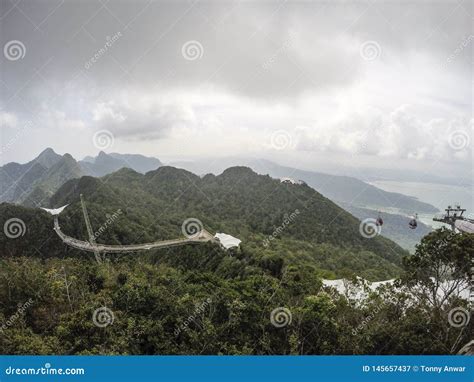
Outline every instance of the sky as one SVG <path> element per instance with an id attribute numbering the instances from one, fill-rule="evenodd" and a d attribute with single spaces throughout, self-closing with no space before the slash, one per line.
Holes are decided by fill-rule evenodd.
<path id="1" fill-rule="evenodd" d="M 474 2 L 465 0 L 421 1 L 243 1 L 1 0 L 1 8 L 0 165 L 13 161 L 25 163 L 49 146 L 61 154 L 68 152 L 78 159 L 101 151 L 144 154 L 167 160 L 229 156 L 262 157 L 297 167 L 316 170 L 354 167 L 421 171 L 442 176 L 473 177 L 473 155 L 472 74 L 474 33 L 473 28 Z"/>

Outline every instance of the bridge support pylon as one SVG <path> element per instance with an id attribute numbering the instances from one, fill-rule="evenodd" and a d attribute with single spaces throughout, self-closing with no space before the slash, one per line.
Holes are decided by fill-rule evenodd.
<path id="1" fill-rule="evenodd" d="M 82 194 L 80 194 L 81 205 L 89 238 L 89 243 L 94 247 L 96 247 L 95 235 L 94 235 L 87 210 L 86 204 L 85 202 Z M 102 263 L 102 259 L 99 251 L 98 250 L 94 250 L 94 254 L 96 259 L 98 263 Z"/>

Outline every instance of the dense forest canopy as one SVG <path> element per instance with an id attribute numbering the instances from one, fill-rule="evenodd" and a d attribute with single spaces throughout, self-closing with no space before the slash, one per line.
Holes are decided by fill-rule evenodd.
<path id="1" fill-rule="evenodd" d="M 220 176 L 208 175 L 201 178 L 183 170 L 163 167 L 143 175 L 125 168 L 104 178 L 85 177 L 68 181 L 51 199 L 51 207 L 70 204 L 59 217 L 63 232 L 79 239 L 88 240 L 79 200 L 80 193 L 86 200 L 93 227 L 101 232 L 96 241 L 111 244 L 133 244 L 180 237 L 182 221 L 190 217 L 200 219 L 207 230 L 232 234 L 242 240 L 241 247 L 226 251 L 214 242 L 122 255 L 109 255 L 99 264 L 93 255 L 66 247 L 52 229 L 54 219 L 44 211 L 4 203 L 0 205 L 1 225 L 13 218 L 23 221 L 26 229 L 16 238 L 0 236 L 0 348 L 3 354 L 454 354 L 472 337 L 472 324 L 466 300 L 460 299 L 455 289 L 436 298 L 443 281 L 454 281 L 463 286 L 469 282 L 469 261 L 474 255 L 474 236 L 440 229 L 424 237 L 413 257 L 389 240 L 381 237 L 365 238 L 359 232 L 359 221 L 306 185 L 285 184 L 242 167 L 229 169 Z M 365 300 L 352 300 L 323 285 L 322 279 L 345 277 L 356 285 L 361 282 L 357 275 L 372 280 L 398 279 L 395 283 L 369 293 Z"/>
<path id="2" fill-rule="evenodd" d="M 243 248 L 230 254 L 215 246 L 207 245 L 168 250 L 164 253 L 134 255 L 112 258 L 98 265 L 92 257 L 42 258 L 36 256 L 2 257 L 0 271 L 0 322 L 9 324 L 0 332 L 0 348 L 3 354 L 453 354 L 472 337 L 473 323 L 466 315 L 460 324 L 458 315 L 468 311 L 467 302 L 452 294 L 439 306 L 429 299 L 434 286 L 422 273 L 426 259 L 422 248 L 417 252 L 398 286 L 388 286 L 361 301 L 349 300 L 333 290 L 322 287 L 320 271 L 305 265 L 291 265 L 291 260 L 256 259 Z M 466 235 L 457 235 L 443 249 L 449 252 L 451 247 L 462 248 L 463 255 L 456 251 L 446 264 L 456 265 L 458 256 L 473 256 L 474 239 Z M 444 232 L 433 232 L 424 241 L 444 243 Z M 462 269 L 457 269 L 458 276 L 469 277 Z"/>

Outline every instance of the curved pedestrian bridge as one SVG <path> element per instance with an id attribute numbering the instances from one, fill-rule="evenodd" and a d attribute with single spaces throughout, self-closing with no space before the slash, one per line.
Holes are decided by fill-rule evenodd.
<path id="1" fill-rule="evenodd" d="M 57 215 L 55 216 L 54 223 L 54 230 L 64 243 L 74 248 L 95 253 L 108 253 L 135 252 L 152 249 L 167 248 L 190 244 L 202 243 L 212 241 L 216 241 L 212 234 L 203 229 L 196 237 L 167 240 L 141 244 L 121 245 L 110 245 L 87 242 L 73 238 L 63 233 L 60 228 Z"/>
<path id="2" fill-rule="evenodd" d="M 42 208 L 47 212 L 54 216 L 54 230 L 64 243 L 74 248 L 95 253 L 96 257 L 102 253 L 136 252 L 153 249 L 168 248 L 178 246 L 208 242 L 219 242 L 213 235 L 203 228 L 194 235 L 182 238 L 141 244 L 121 245 L 109 245 L 96 243 L 95 238 L 89 218 L 85 202 L 81 193 L 80 197 L 83 213 L 89 237 L 89 241 L 78 240 L 63 233 L 61 230 L 58 219 L 59 215 L 68 205 L 55 209 Z"/>

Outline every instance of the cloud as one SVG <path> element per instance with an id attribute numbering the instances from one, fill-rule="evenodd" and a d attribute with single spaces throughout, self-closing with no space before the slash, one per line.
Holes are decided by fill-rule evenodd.
<path id="1" fill-rule="evenodd" d="M 16 115 L 12 113 L 2 111 L 1 113 L 0 111 L 0 125 L 2 129 L 7 128 L 13 128 L 17 126 L 18 124 L 18 119 Z"/>
<path id="2" fill-rule="evenodd" d="M 372 110 L 364 112 L 360 111 L 341 116 L 338 120 L 330 124 L 309 126 L 299 126 L 294 131 L 294 138 L 296 142 L 296 150 L 307 151 L 319 151 L 336 152 L 353 155 L 357 154 L 393 158 L 420 160 L 466 161 L 470 158 L 472 147 L 472 120 L 460 117 L 447 119 L 443 118 L 435 118 L 427 120 L 420 119 L 409 105 L 402 105 L 387 114 Z M 460 140 L 457 144 L 453 143 L 454 139 Z"/>
<path id="3" fill-rule="evenodd" d="M 5 126 L 21 125 L 24 121 L 34 120 L 36 129 L 21 139 L 21 150 L 11 150 L 8 155 L 24 152 L 24 159 L 42 146 L 59 146 L 64 151 L 92 154 L 91 136 L 98 130 L 107 129 L 114 133 L 116 149 L 153 155 L 186 153 L 200 155 L 204 153 L 272 153 L 271 134 L 281 130 L 290 132 L 292 144 L 278 154 L 330 152 L 355 161 L 358 154 L 376 158 L 402 158 L 418 163 L 433 159 L 457 164 L 468 160 L 468 148 L 453 149 L 471 129 L 465 115 L 471 115 L 471 63 L 469 49 L 459 49 L 471 32 L 472 2 L 351 2 L 236 2 L 112 2 L 104 9 L 96 2 L 66 2 L 42 22 L 52 10 L 46 1 L 41 7 L 26 7 L 32 0 L 24 0 L 2 20 L 2 46 L 11 39 L 21 40 L 26 46 L 25 58 L 17 61 L 2 60 L 2 89 L 0 102 Z M 202 57 L 192 61 L 183 58 L 182 47 L 188 41 L 198 41 L 202 46 Z M 87 71 L 83 65 L 118 31 L 121 37 Z M 369 40 L 377 48 L 373 60 L 368 60 L 360 50 Z M 11 138 L 15 133 L 2 131 L 2 137 Z M 30 21 L 41 23 L 39 33 Z M 452 138 L 453 131 L 462 131 L 461 135 Z M 447 62 L 454 52 L 456 58 Z"/>
<path id="4" fill-rule="evenodd" d="M 67 134 L 72 131 L 80 131 L 86 129 L 86 122 L 83 120 L 69 116 L 65 111 L 52 109 L 48 107 L 43 106 L 42 110 L 37 114 L 32 122 L 33 125 L 36 125 L 40 128 L 50 130 L 62 135 Z"/>
<path id="5" fill-rule="evenodd" d="M 22 86 L 25 78 L 43 86 L 43 79 L 66 81 L 103 46 L 108 37 L 120 32 L 122 36 L 87 73 L 87 77 L 101 86 L 116 85 L 117 80 L 126 87 L 130 84 L 148 89 L 159 84 L 162 88 L 196 87 L 208 84 L 251 97 L 293 97 L 306 92 L 354 83 L 364 71 L 372 67 L 360 57 L 360 47 L 364 42 L 374 40 L 379 44 L 382 50 L 379 61 L 390 62 L 407 59 L 409 55 L 428 56 L 433 63 L 444 65 L 447 59 L 470 33 L 472 4 L 465 2 L 459 7 L 456 2 L 430 3 L 419 2 L 396 4 L 385 2 L 362 2 L 347 4 L 327 4 L 323 2 L 241 3 L 234 7 L 229 4 L 212 1 L 193 5 L 187 2 L 159 2 L 147 5 L 140 2 L 121 2 L 108 7 L 115 17 L 105 11 L 90 19 L 94 2 L 64 3 L 42 26 L 46 33 L 37 33 L 26 16 L 14 8 L 5 20 L 3 44 L 14 37 L 23 41 L 27 47 L 26 56 L 18 66 L 8 62 L 4 67 L 7 86 L 13 90 Z M 197 40 L 203 47 L 202 59 L 190 62 L 182 57 L 181 50 L 183 45 L 189 40 Z M 470 73 L 469 54 L 459 55 L 454 65 L 447 67 L 452 73 Z M 35 69 L 46 63 L 39 76 L 35 76 Z M 126 20 L 133 21 L 129 28 L 123 28 Z M 269 61 L 273 62 L 266 70 L 261 67 Z"/>
<path id="6" fill-rule="evenodd" d="M 166 136 L 173 130 L 188 125 L 193 125 L 196 121 L 195 115 L 193 109 L 182 103 L 171 102 L 165 99 L 165 95 L 155 93 L 151 94 L 126 92 L 111 100 L 98 102 L 93 110 L 93 120 L 95 128 L 109 130 L 117 137 L 121 137 L 141 140 L 162 138 Z"/>

